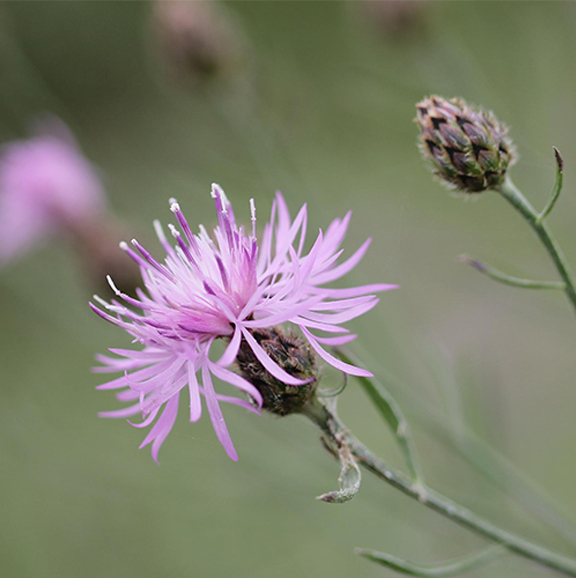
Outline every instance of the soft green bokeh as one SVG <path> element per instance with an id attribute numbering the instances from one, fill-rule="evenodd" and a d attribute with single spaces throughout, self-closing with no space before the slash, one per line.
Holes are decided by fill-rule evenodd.
<path id="1" fill-rule="evenodd" d="M 244 79 L 209 89 L 175 82 L 162 66 L 150 37 L 150 4 L 137 2 L 4 2 L 0 4 L 0 136 L 4 141 L 23 136 L 33 115 L 50 109 L 73 128 L 87 156 L 101 169 L 113 209 L 153 248 L 152 219 L 170 220 L 168 197 L 177 197 L 191 223 L 213 224 L 210 182 L 222 184 L 241 219 L 249 219 L 248 199 L 254 196 L 263 223 L 275 190 L 281 188 L 294 212 L 307 201 L 312 231 L 352 208 L 354 216 L 346 244 L 349 253 L 370 234 L 374 245 L 347 282 L 398 282 L 402 289 L 385 294 L 376 310 L 352 324 L 376 374 L 384 370 L 399 378 L 389 386 L 413 421 L 430 484 L 493 520 L 568 554 L 576 555 L 560 538 L 479 477 L 417 418 L 422 410 L 444 411 L 453 424 L 464 422 L 545 488 L 569 519 L 576 519 L 575 322 L 562 294 L 525 291 L 497 285 L 456 260 L 465 251 L 513 274 L 553 278 L 554 272 L 530 230 L 496 194 L 486 193 L 474 203 L 454 198 L 432 180 L 415 149 L 414 104 L 425 94 L 458 95 L 490 108 L 509 125 L 522 158 L 511 174 L 536 206 L 544 205 L 554 180 L 553 144 L 562 151 L 566 165 L 565 190 L 549 220 L 569 259 L 576 264 L 576 34 L 576 5 L 570 2 L 427 2 L 422 6 L 424 23 L 416 32 L 389 39 L 367 22 L 356 2 L 233 2 L 224 6 L 243 29 L 251 52 Z M 88 373 L 95 353 L 130 343 L 126 335 L 95 317 L 86 306 L 93 289 L 85 285 L 66 243 L 54 241 L 0 272 L 0 574 L 18 578 L 137 577 L 333 578 L 392 576 L 390 572 L 355 557 L 353 546 L 375 548 L 425 564 L 474 551 L 485 542 L 367 477 L 357 500 L 343 506 L 316 502 L 314 496 L 337 487 L 338 466 L 321 447 L 313 427 L 300 418 L 260 418 L 231 406 L 224 411 L 241 460 L 233 464 L 220 447 L 207 419 L 190 426 L 183 413 L 162 449 L 159 468 L 139 445 L 143 434 L 123 422 L 97 419 L 96 411 L 118 407 L 110 392 L 97 392 L 98 377 Z M 352 379 L 340 402 L 342 416 L 359 435 L 393 464 L 402 465 L 391 437 Z M 523 561 L 507 558 L 469 574 L 477 578 L 553 575 Z"/>

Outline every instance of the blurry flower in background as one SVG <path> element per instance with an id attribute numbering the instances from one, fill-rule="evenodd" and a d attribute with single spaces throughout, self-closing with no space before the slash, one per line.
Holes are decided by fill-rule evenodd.
<path id="1" fill-rule="evenodd" d="M 0 159 L 0 265 L 19 257 L 54 233 L 61 232 L 78 231 L 101 215 L 105 209 L 105 194 L 94 169 L 84 157 L 68 128 L 56 118 L 51 118 L 38 125 L 34 136 L 28 140 L 17 141 L 4 146 Z"/>
<path id="2" fill-rule="evenodd" d="M 424 0 L 361 0 L 354 3 L 358 8 L 362 10 L 364 16 L 369 22 L 373 26 L 379 30 L 384 37 L 400 38 L 409 34 L 421 27 L 423 20 L 423 16 Z"/>
<path id="3" fill-rule="evenodd" d="M 68 127 L 56 117 L 48 117 L 36 124 L 33 138 L 5 144 L 0 153 L 0 268 L 40 246 L 51 236 L 58 235 L 68 238 L 81 257 L 86 275 L 91 286 L 100 286 L 106 274 L 115 274 L 119 285 L 131 293 L 136 283 L 137 270 L 118 258 L 118 243 L 124 234 L 107 207 L 106 196 L 96 170 L 84 156 Z"/>
<path id="4" fill-rule="evenodd" d="M 232 20 L 223 7 L 211 1 L 156 0 L 153 4 L 153 32 L 156 37 L 164 61 L 177 77 L 197 81 L 204 81 L 227 76 L 242 64 L 245 51 L 245 43 L 239 28 Z"/>
<path id="5" fill-rule="evenodd" d="M 99 389 L 123 389 L 116 396 L 122 401 L 134 402 L 128 408 L 100 414 L 106 417 L 128 417 L 141 413 L 144 421 L 136 426 L 143 427 L 155 423 L 140 447 L 152 443 L 152 456 L 156 460 L 161 445 L 173 426 L 177 415 L 180 391 L 188 387 L 190 401 L 190 422 L 201 418 L 203 396 L 217 436 L 230 457 L 236 461 L 237 457 L 218 402 L 230 402 L 254 411 L 254 405 L 266 408 L 267 393 L 258 389 L 267 386 L 267 380 L 249 378 L 267 373 L 275 380 L 294 388 L 308 386 L 317 379 L 311 349 L 332 366 L 351 375 L 368 376 L 369 372 L 336 359 L 322 347 L 347 343 L 355 338 L 342 324 L 372 309 L 378 301 L 373 293 L 395 287 L 382 284 L 340 289 L 322 287 L 351 271 L 366 253 L 370 239 L 343 263 L 337 263 L 351 214 L 333 221 L 324 234 L 321 230 L 308 254 L 304 250 L 308 211 L 304 205 L 292 222 L 283 196 L 278 193 L 260 245 L 257 245 L 255 207 L 251 200 L 252 226 L 248 232 L 237 225 L 231 205 L 220 188 L 214 184 L 212 192 L 219 222 L 211 237 L 202 225 L 198 234 L 193 234 L 176 201 L 170 202 L 181 231 L 170 225 L 176 246 L 169 244 L 158 221 L 154 225 L 166 253 L 164 263 L 156 261 L 136 240 L 132 241 L 135 251 L 124 244 L 123 248 L 140 266 L 146 291 L 137 290 L 138 300 L 116 291 L 125 304 L 143 311 L 139 313 L 115 300 L 109 303 L 96 298 L 105 311 L 90 304 L 101 317 L 122 328 L 144 346 L 141 350 L 111 349 L 119 358 L 99 355 L 99 372 L 124 372 L 123 376 L 101 385 Z M 248 394 L 250 401 L 215 393 L 212 375 Z M 218 361 L 209 358 L 213 342 L 223 338 L 227 347 Z M 279 326 L 284 323 L 299 329 L 304 339 L 284 334 Z M 243 376 L 228 369 L 236 360 Z M 311 331 L 318 331 L 329 336 L 316 336 Z"/>

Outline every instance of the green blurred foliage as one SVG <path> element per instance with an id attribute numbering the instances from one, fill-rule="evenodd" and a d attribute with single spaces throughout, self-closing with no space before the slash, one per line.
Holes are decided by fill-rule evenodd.
<path id="1" fill-rule="evenodd" d="M 0 138 L 4 141 L 23 136 L 35 115 L 47 110 L 60 115 L 75 132 L 87 156 L 101 169 L 112 207 L 153 248 L 152 219 L 170 220 L 168 197 L 177 197 L 191 222 L 211 225 L 215 217 L 208 189 L 212 180 L 222 184 L 241 219 L 249 217 L 248 198 L 254 197 L 262 223 L 276 189 L 282 189 L 293 211 L 308 202 L 312 230 L 353 209 L 354 216 L 345 248 L 351 252 L 370 234 L 374 245 L 348 282 L 397 282 L 402 289 L 385 294 L 376 310 L 351 325 L 360 335 L 357 350 L 377 374 L 397 376 L 390 388 L 412 420 L 431 485 L 508 527 L 570 554 L 562 539 L 532 519 L 507 496 L 479 477 L 427 427 L 421 412 L 436 411 L 451 426 L 468 425 L 548 490 L 569 518 L 576 519 L 575 458 L 574 320 L 562 294 L 521 291 L 495 284 L 459 263 L 456 257 L 465 251 L 515 275 L 544 278 L 554 272 L 527 226 L 493 193 L 470 202 L 455 199 L 432 180 L 415 149 L 414 104 L 425 94 L 458 95 L 489 108 L 508 124 L 522 158 L 511 174 L 536 206 L 544 205 L 554 180 L 553 144 L 562 151 L 566 165 L 565 190 L 550 221 L 570 260 L 576 263 L 575 195 L 576 135 L 576 5 L 570 2 L 424 2 L 417 26 L 390 35 L 355 2 L 233 2 L 222 5 L 245 36 L 246 63 L 230 77 L 201 85 L 174 79 L 155 44 L 149 2 L 44 2 L 0 3 Z M 483 544 L 479 539 L 365 476 L 359 497 L 344 507 L 317 502 L 313 497 L 337 486 L 338 465 L 322 450 L 313 427 L 300 418 L 258 418 L 234 406 L 224 410 L 241 459 L 229 461 L 206 420 L 191 426 L 183 414 L 162 449 L 159 468 L 139 445 L 143 434 L 120 420 L 98 420 L 96 411 L 118 407 L 111 393 L 94 391 L 99 379 L 88 372 L 95 352 L 128 345 L 128 337 L 90 313 L 86 304 L 93 290 L 83 280 L 71 249 L 55 240 L 0 273 L 0 566 L 3 577 L 239 577 L 251 578 L 385 576 L 393 574 L 354 556 L 353 546 L 376 548 L 425 564 L 471 552 Z M 394 465 L 402 464 L 392 438 L 352 380 L 341 400 L 341 415 L 358 435 Z M 475 577 L 545 576 L 549 573 L 519 560 L 505 559 L 469 574 Z"/>

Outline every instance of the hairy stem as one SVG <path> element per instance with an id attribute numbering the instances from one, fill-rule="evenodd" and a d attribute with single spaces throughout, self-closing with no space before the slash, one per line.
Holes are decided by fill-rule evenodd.
<path id="1" fill-rule="evenodd" d="M 340 447 L 343 442 L 347 444 L 359 464 L 382 480 L 419 502 L 461 525 L 505 547 L 510 551 L 569 576 L 576 576 L 576 561 L 539 546 L 496 526 L 423 484 L 414 482 L 403 473 L 387 466 L 383 461 L 376 456 L 346 428 L 335 413 L 330 411 L 319 401 L 315 400 L 306 407 L 304 414 L 319 427 L 328 446 Z"/>

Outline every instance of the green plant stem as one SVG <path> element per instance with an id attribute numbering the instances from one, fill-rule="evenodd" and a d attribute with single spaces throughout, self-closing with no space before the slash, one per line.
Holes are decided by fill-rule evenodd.
<path id="1" fill-rule="evenodd" d="M 319 400 L 313 400 L 307 407 L 304 413 L 322 432 L 325 440 L 329 447 L 339 447 L 346 442 L 359 464 L 382 480 L 431 509 L 467 528 L 506 547 L 510 551 L 569 576 L 576 576 L 576 561 L 539 546 L 496 526 L 423 484 L 413 482 L 403 473 L 387 466 L 383 461 L 376 456 L 346 428 L 334 412 L 330 412 Z"/>
<path id="2" fill-rule="evenodd" d="M 362 357 L 369 366 L 378 369 L 378 373 L 383 376 L 383 381 L 374 377 L 370 378 L 375 390 L 402 391 L 407 398 L 407 411 L 419 424 L 448 445 L 482 475 L 504 491 L 518 503 L 530 511 L 556 531 L 572 546 L 576 545 L 576 529 L 564 514 L 559 512 L 558 506 L 540 487 L 493 447 L 464 425 L 436 410 L 414 393 L 414 388 L 405 383 L 374 359 L 366 349 L 357 344 L 356 348 L 362 350 Z"/>
<path id="3" fill-rule="evenodd" d="M 576 291 L 572 277 L 564 256 L 545 223 L 539 217 L 539 215 L 534 208 L 516 187 L 508 177 L 505 182 L 496 189 L 525 219 L 538 236 L 552 260 L 561 278 L 565 285 L 564 291 L 576 313 Z"/>
<path id="4" fill-rule="evenodd" d="M 386 390 L 382 384 L 376 384 L 372 379 L 364 377 L 357 377 L 359 383 L 389 426 L 398 443 L 413 481 L 420 484 L 424 484 L 424 476 L 408 422 L 400 408 L 390 393 Z M 349 364 L 360 364 L 359 360 L 350 352 L 344 348 L 338 348 L 336 352 L 340 359 Z"/>

